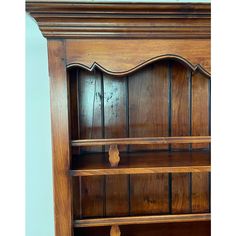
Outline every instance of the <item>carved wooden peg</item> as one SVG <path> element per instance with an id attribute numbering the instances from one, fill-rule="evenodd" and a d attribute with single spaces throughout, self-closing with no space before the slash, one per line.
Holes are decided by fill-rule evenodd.
<path id="1" fill-rule="evenodd" d="M 117 145 L 111 145 L 109 149 L 109 161 L 112 167 L 117 167 L 119 163 L 120 159 L 119 155 L 119 151 Z"/>
<path id="2" fill-rule="evenodd" d="M 113 225 L 111 228 L 110 232 L 110 236 L 120 236 L 121 234 L 120 230 L 118 225 Z"/>

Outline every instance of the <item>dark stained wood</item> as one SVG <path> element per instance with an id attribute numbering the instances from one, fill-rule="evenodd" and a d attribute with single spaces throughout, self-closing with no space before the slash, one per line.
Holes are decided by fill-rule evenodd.
<path id="1" fill-rule="evenodd" d="M 103 130 L 102 126 L 103 122 L 102 105 L 102 81 L 100 72 L 89 73 L 83 70 L 79 70 L 79 79 L 78 84 L 79 88 L 79 92 L 80 128 L 80 138 L 83 139 L 99 138 L 103 138 Z M 82 186 L 81 184 L 82 192 L 82 217 L 94 217 L 103 216 L 104 212 L 103 208 L 105 203 L 104 202 L 104 178 L 101 176 L 93 176 L 92 178 L 84 177 L 82 179 Z M 102 147 L 83 147 L 80 152 L 102 152 Z"/>
<path id="2" fill-rule="evenodd" d="M 79 119 L 79 106 L 78 87 L 78 70 L 75 68 L 73 68 L 73 69 L 67 72 L 69 92 L 69 113 L 70 121 L 69 119 L 70 127 L 70 139 L 79 139 L 80 134 Z M 72 150 L 74 154 L 79 154 L 80 152 L 80 147 L 77 147 Z"/>
<path id="3" fill-rule="evenodd" d="M 207 173 L 193 173 L 192 176 L 192 211 L 193 213 L 204 212 L 209 212 L 210 207 L 209 204 L 209 174 Z"/>
<path id="4" fill-rule="evenodd" d="M 155 40 L 147 39 L 137 40 L 133 39 L 121 40 L 116 39 L 112 40 L 97 39 L 93 40 L 85 40 L 66 40 L 67 66 L 71 66 L 75 65 L 80 66 L 90 71 L 94 71 L 94 68 L 99 68 L 103 71 L 109 74 L 122 76 L 127 75 L 153 62 L 157 62 L 164 59 L 174 59 L 180 61 L 190 68 L 194 71 L 199 70 L 209 76 L 210 76 L 211 67 L 210 60 L 210 40 L 204 39 L 193 40 L 191 39 L 185 39 L 171 40 L 165 39 Z M 192 50 L 189 50 L 190 46 Z"/>
<path id="5" fill-rule="evenodd" d="M 171 65 L 172 73 L 171 72 L 172 77 L 171 96 L 172 101 L 171 108 L 171 136 L 186 136 L 191 135 L 190 124 L 190 80 L 190 70 L 179 63 L 173 63 L 172 61 Z M 171 209 L 172 213 L 191 213 L 191 207 L 190 198 L 191 200 L 190 185 L 191 177 L 189 173 L 173 173 L 171 177 L 172 185 L 172 204 Z M 171 144 L 171 150 L 189 150 L 189 144 Z"/>
<path id="6" fill-rule="evenodd" d="M 104 131 L 105 137 L 106 139 L 115 138 L 122 138 L 126 137 L 127 133 L 127 129 L 126 110 L 127 109 L 126 104 L 127 95 L 126 92 L 126 82 L 125 78 L 116 78 L 113 76 L 109 76 L 105 74 L 103 74 L 104 90 Z M 122 151 L 126 150 L 126 146 L 119 146 L 119 150 Z M 106 147 L 106 151 L 110 148 Z"/>
<path id="7" fill-rule="evenodd" d="M 70 155 L 69 130 L 68 107 L 67 81 L 67 77 L 65 65 L 65 59 L 64 40 L 50 40 L 48 43 L 49 69 L 51 92 L 51 118 L 53 153 L 53 176 L 54 198 L 55 232 L 57 236 L 66 236 L 64 235 L 72 236 L 72 184 L 71 179 L 68 174 L 68 171 L 70 167 Z"/>
<path id="8" fill-rule="evenodd" d="M 74 223 L 74 227 L 88 227 L 105 226 L 109 226 L 115 224 L 119 225 L 140 224 L 162 223 L 180 222 L 184 222 L 209 221 L 210 219 L 210 214 L 208 213 L 204 213 L 200 214 L 188 214 L 168 215 L 162 215 L 142 216 L 135 216 L 125 217 L 109 218 L 91 219 L 79 220 L 75 220 Z"/>
<path id="9" fill-rule="evenodd" d="M 162 137 L 168 136 L 168 96 L 167 67 L 166 63 L 163 64 L 153 65 L 146 67 L 141 71 L 132 75 L 129 79 L 129 131 L 130 137 L 134 138 L 141 137 Z M 145 149 L 167 149 L 168 145 L 162 145 L 166 142 L 161 138 L 164 142 L 160 142 L 161 145 L 139 146 L 141 145 L 132 147 L 132 150 Z M 146 144 L 151 140 L 146 139 Z M 130 142 L 130 144 L 134 144 L 136 142 Z M 137 142 L 142 140 L 136 139 Z M 155 145 L 155 139 L 154 142 Z"/>
<path id="10" fill-rule="evenodd" d="M 190 109 L 189 98 L 190 94 L 189 93 L 189 83 L 190 71 L 182 65 L 179 63 L 172 63 L 172 90 L 171 95 L 172 93 L 171 118 L 171 136 L 187 136 L 191 135 L 190 130 Z M 187 149 L 188 151 L 189 145 L 187 144 L 171 144 L 172 150 Z"/>
<path id="11" fill-rule="evenodd" d="M 103 74 L 104 92 L 104 134 L 105 138 L 119 138 L 127 136 L 126 104 L 127 97 L 126 90 L 126 82 L 125 78 L 119 79 Z M 129 192 L 128 175 L 119 175 L 113 176 L 106 175 L 106 216 L 123 216 L 128 215 L 129 211 Z M 119 145 L 119 151 L 125 151 L 128 147 Z M 104 148 L 108 151 L 108 145 Z"/>
<path id="12" fill-rule="evenodd" d="M 129 133 L 130 137 L 145 137 L 168 136 L 168 89 L 167 72 L 168 68 L 166 63 L 159 63 L 161 64 L 147 66 L 141 71 L 136 73 L 129 77 Z M 168 206 L 168 174 L 147 174 L 145 175 L 131 175 L 130 180 L 131 191 L 130 192 L 130 214 L 133 215 L 152 214 L 159 213 L 167 213 L 169 209 Z M 168 145 L 163 142 L 158 145 L 146 145 L 148 146 L 138 145 L 130 146 L 130 150 L 158 150 L 167 149 Z"/>
<path id="13" fill-rule="evenodd" d="M 129 198 L 128 193 L 129 189 L 128 180 L 128 176 L 126 175 L 117 175 L 109 176 L 110 175 L 106 176 L 106 216 L 127 216 L 129 213 Z"/>
<path id="14" fill-rule="evenodd" d="M 109 145 L 118 144 L 143 145 L 159 145 L 159 149 L 163 149 L 160 146 L 164 149 L 167 149 L 167 144 L 171 144 L 196 143 L 209 143 L 212 137 L 208 136 L 179 136 L 177 137 L 153 137 L 133 138 L 125 138 L 105 139 L 100 139 L 72 140 L 71 144 L 73 145 L 71 146 L 94 146 Z M 146 149 L 153 149 L 153 147 L 149 147 L 147 146 L 143 148 Z M 161 132 L 159 131 L 151 130 L 151 126 L 150 128 L 151 132 Z M 141 132 L 148 132 L 143 129 L 143 130 L 139 128 Z"/>
<path id="15" fill-rule="evenodd" d="M 209 133 L 209 91 L 209 80 L 205 76 L 200 73 L 197 73 L 192 75 L 192 131 L 192 135 L 208 135 Z M 209 179 L 207 173 L 192 173 L 192 212 L 208 212 L 210 207 L 209 206 Z M 210 145 L 206 144 L 192 144 L 192 149 L 208 149 Z"/>
<path id="16" fill-rule="evenodd" d="M 169 223 L 149 224 L 121 225 L 120 227 L 121 235 L 130 236 L 155 236 L 159 235 L 170 236 L 200 236 L 198 235 L 204 236 L 208 236 L 211 234 L 210 231 L 211 226 L 209 221 L 201 221 L 197 222 Z M 109 235 L 110 226 L 104 226 L 106 227 L 101 227 L 75 228 L 75 236 L 100 236 Z"/>
<path id="17" fill-rule="evenodd" d="M 70 118 L 70 135 L 72 140 L 74 139 L 78 139 L 79 137 L 79 127 L 78 120 L 79 122 L 78 115 L 79 111 L 78 110 L 78 70 L 76 69 L 72 69 L 74 70 L 71 70 L 68 76 L 69 78 L 69 88 L 70 104 L 69 108 Z"/>
<path id="18" fill-rule="evenodd" d="M 176 214 L 179 213 L 191 213 L 191 203 L 190 198 L 191 200 L 190 183 L 190 177 L 191 177 L 189 173 L 178 173 L 176 174 L 172 174 L 172 213 Z"/>
<path id="19" fill-rule="evenodd" d="M 73 161 L 72 168 L 70 172 L 72 176 L 83 175 L 101 175 L 124 174 L 130 174 L 153 173 L 182 172 L 193 172 L 210 171 L 210 153 L 205 151 L 201 152 L 165 152 L 163 151 L 159 152 L 155 152 L 148 152 L 121 153 L 121 160 L 119 166 L 116 168 L 111 168 L 108 160 L 106 154 L 101 153 L 91 154 L 85 154 L 78 156 L 73 156 Z"/>
<path id="20" fill-rule="evenodd" d="M 102 87 L 101 74 L 98 72 L 90 73 L 81 69 L 79 72 L 79 99 L 80 121 L 80 139 L 90 139 L 103 138 L 102 117 L 102 107 L 101 109 L 102 103 Z M 89 151 L 93 152 L 97 151 L 101 151 L 103 149 L 100 147 L 91 147 L 89 148 L 81 148 L 81 151 Z"/>
<path id="21" fill-rule="evenodd" d="M 192 79 L 192 135 L 209 135 L 209 85 L 209 81 L 205 76 L 200 73 L 195 73 L 197 74 L 193 74 Z M 193 144 L 192 147 L 194 149 L 208 148 L 209 144 Z"/>
<path id="22" fill-rule="evenodd" d="M 131 215 L 155 214 L 162 213 L 168 213 L 169 209 L 168 198 L 168 174 L 147 174 L 143 175 L 133 175 L 131 179 L 132 180 L 131 189 L 131 200 L 130 205 L 131 203 L 130 209 Z"/>
<path id="23" fill-rule="evenodd" d="M 103 212 L 104 206 L 104 184 L 103 177 L 99 176 L 86 176 L 82 177 L 82 203 L 81 201 L 82 207 L 82 214 L 83 218 L 94 217 L 100 217 L 104 215 L 104 210 Z"/>

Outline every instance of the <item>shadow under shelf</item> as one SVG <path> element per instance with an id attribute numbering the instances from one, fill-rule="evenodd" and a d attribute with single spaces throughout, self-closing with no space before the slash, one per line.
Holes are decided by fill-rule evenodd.
<path id="1" fill-rule="evenodd" d="M 178 173 L 201 172 L 211 172 L 210 155 L 211 157 L 210 151 L 204 151 L 206 150 L 202 151 L 153 151 L 131 152 L 121 152 L 120 155 L 121 156 L 119 164 L 117 167 L 111 167 L 108 158 L 108 153 L 86 153 L 72 156 L 72 162 L 70 172 L 70 176 L 81 176 L 104 175 L 136 174 L 159 173 Z"/>

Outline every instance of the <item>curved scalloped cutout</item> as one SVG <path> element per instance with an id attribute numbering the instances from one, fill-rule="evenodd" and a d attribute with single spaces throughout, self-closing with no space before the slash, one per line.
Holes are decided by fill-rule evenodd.
<path id="1" fill-rule="evenodd" d="M 163 55 L 152 58 L 144 62 L 129 70 L 125 71 L 117 72 L 119 71 L 110 71 L 105 68 L 101 65 L 96 62 L 95 62 L 89 67 L 85 65 L 78 63 L 72 63 L 67 66 L 69 68 L 76 66 L 78 66 L 87 70 L 91 72 L 97 68 L 106 73 L 110 75 L 119 76 L 125 76 L 130 74 L 154 62 L 157 62 L 166 59 L 173 59 L 179 62 L 188 67 L 194 72 L 198 70 L 205 75 L 210 78 L 211 74 L 200 65 L 201 64 L 194 65 L 184 58 L 180 56 L 171 54 L 165 54 L 167 55 Z"/>

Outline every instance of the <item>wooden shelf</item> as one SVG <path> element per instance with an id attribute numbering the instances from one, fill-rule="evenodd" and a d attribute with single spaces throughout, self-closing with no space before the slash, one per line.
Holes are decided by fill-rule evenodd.
<path id="1" fill-rule="evenodd" d="M 158 173 L 170 173 L 199 172 L 210 172 L 210 151 L 195 151 L 191 152 L 185 151 L 179 152 L 157 151 L 151 151 L 149 152 L 140 152 L 124 153 L 120 153 L 121 159 L 118 167 L 114 168 L 110 166 L 107 153 L 99 153 L 76 155 L 73 156 L 72 167 L 70 171 L 70 175 L 75 176 L 107 175 L 126 174 L 135 174 Z"/>
<path id="2" fill-rule="evenodd" d="M 202 213 L 200 214 L 187 214 L 169 215 L 165 215 L 143 216 L 139 216 L 121 217 L 103 218 L 93 219 L 89 219 L 75 220 L 74 223 L 74 227 L 94 227 L 101 226 L 122 225 L 126 225 L 141 224 L 162 223 L 184 222 L 208 221 L 210 220 L 210 213 Z"/>
<path id="3" fill-rule="evenodd" d="M 92 139 L 72 140 L 71 145 L 74 146 L 92 146 L 111 145 L 115 145 L 113 144 L 122 145 L 144 145 L 163 144 L 167 144 L 188 143 L 210 143 L 211 141 L 211 137 L 209 136 L 179 136 L 175 137 L 153 137 L 133 138 L 128 138 L 98 139 Z"/>

